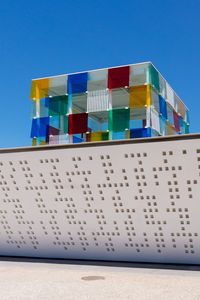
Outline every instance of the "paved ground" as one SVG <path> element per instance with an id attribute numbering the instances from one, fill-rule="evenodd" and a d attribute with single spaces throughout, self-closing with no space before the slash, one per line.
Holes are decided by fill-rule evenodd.
<path id="1" fill-rule="evenodd" d="M 170 269 L 170 266 L 163 266 L 147 265 L 149 266 L 134 264 L 111 264 L 105 265 L 101 264 L 97 265 L 93 264 L 89 265 L 79 262 L 79 264 L 73 262 L 57 261 L 32 261 L 34 262 L 21 260 L 17 262 L 13 260 L 7 261 L 5 259 L 0 261 L 0 300 L 9 299 L 27 299 L 58 299 L 83 300 L 87 299 L 103 300 L 107 299 L 112 300 L 128 299 L 135 300 L 139 299 L 152 300 L 195 299 L 200 299 L 200 267 L 177 267 L 180 269 Z"/>

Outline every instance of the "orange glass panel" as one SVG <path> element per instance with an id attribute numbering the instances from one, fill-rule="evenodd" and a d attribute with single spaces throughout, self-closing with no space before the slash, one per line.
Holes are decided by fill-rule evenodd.
<path id="1" fill-rule="evenodd" d="M 186 109 L 184 105 L 181 101 L 178 101 L 178 113 L 180 113 L 180 114 L 185 121 L 186 115 Z"/>
<path id="2" fill-rule="evenodd" d="M 175 135 L 176 133 L 176 131 L 175 131 L 174 127 L 168 124 L 167 125 L 167 135 Z"/>
<path id="3" fill-rule="evenodd" d="M 151 105 L 151 101 L 150 86 L 148 85 L 144 85 L 140 86 L 136 86 L 130 87 L 130 93 L 129 106 L 132 108 L 140 108 L 146 106 L 144 105 L 149 106 Z"/>

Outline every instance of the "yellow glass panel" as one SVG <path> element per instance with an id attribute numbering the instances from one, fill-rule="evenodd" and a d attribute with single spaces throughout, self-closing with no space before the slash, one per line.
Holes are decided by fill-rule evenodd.
<path id="1" fill-rule="evenodd" d="M 87 141 L 102 141 L 102 133 L 100 132 L 93 132 L 87 135 Z"/>
<path id="2" fill-rule="evenodd" d="M 130 87 L 130 91 L 129 106 L 132 108 L 140 108 L 145 106 L 150 106 L 151 104 L 151 93 L 150 86 L 148 85 L 143 85 L 141 86 L 136 86 Z"/>
<path id="3" fill-rule="evenodd" d="M 90 133 L 86 135 L 86 139 L 88 142 L 97 141 L 104 141 L 109 139 L 109 132 L 102 131 L 104 132 L 90 132 Z"/>
<path id="4" fill-rule="evenodd" d="M 32 146 L 36 146 L 37 144 L 37 138 L 33 138 L 32 141 Z"/>
<path id="5" fill-rule="evenodd" d="M 125 138 L 128 139 L 130 139 L 130 130 L 126 130 L 125 134 Z"/>
<path id="6" fill-rule="evenodd" d="M 39 80 L 34 80 L 32 81 L 31 92 L 31 96 L 30 94 L 31 99 L 37 99 L 46 98 L 44 97 L 48 96 L 49 86 L 49 79 L 41 79 Z"/>
<path id="7" fill-rule="evenodd" d="M 36 85 L 35 81 L 32 81 L 30 94 L 30 98 L 32 99 L 36 98 Z"/>

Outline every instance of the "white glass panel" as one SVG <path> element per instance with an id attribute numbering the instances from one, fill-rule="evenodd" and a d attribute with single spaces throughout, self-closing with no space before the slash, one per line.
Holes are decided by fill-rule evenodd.
<path id="1" fill-rule="evenodd" d="M 65 95 L 67 92 L 67 75 L 63 75 L 61 76 L 53 77 L 49 79 L 49 94 L 50 96 Z"/>
<path id="2" fill-rule="evenodd" d="M 50 134 L 49 139 L 49 144 L 58 144 L 59 142 L 59 136 L 58 135 L 52 136 Z"/>
<path id="3" fill-rule="evenodd" d="M 87 111 L 87 94 L 83 93 L 85 94 L 76 94 L 72 95 L 72 112 L 75 113 L 83 113 Z"/>
<path id="4" fill-rule="evenodd" d="M 159 96 L 157 92 L 152 88 L 151 89 L 151 97 L 152 105 L 157 112 L 160 112 L 159 101 Z"/>
<path id="5" fill-rule="evenodd" d="M 130 77 L 129 86 L 137 86 L 142 85 L 148 82 L 147 77 L 148 69 L 148 65 L 150 64 L 146 63 L 148 64 L 144 64 L 132 65 L 130 67 Z"/>
<path id="6" fill-rule="evenodd" d="M 178 102 L 182 100 L 174 93 L 174 108 L 177 113 L 178 111 Z"/>
<path id="7" fill-rule="evenodd" d="M 160 132 L 162 136 L 165 136 L 166 134 L 167 129 L 166 126 L 166 121 L 161 115 L 160 118 Z"/>
<path id="8" fill-rule="evenodd" d="M 59 144 L 65 144 L 69 143 L 69 135 L 68 134 L 65 134 L 57 136 L 59 137 Z"/>
<path id="9" fill-rule="evenodd" d="M 138 108 L 134 109 L 136 108 L 132 109 L 131 107 L 130 112 L 130 119 L 133 120 L 131 119 L 136 120 L 145 120 L 147 115 L 147 108 Z"/>
<path id="10" fill-rule="evenodd" d="M 160 125 L 159 114 L 153 109 L 151 109 L 151 127 L 157 131 L 159 134 L 160 132 Z"/>
<path id="11" fill-rule="evenodd" d="M 96 91 L 88 91 L 87 98 L 87 112 L 104 111 L 108 109 L 109 107 L 109 91 L 107 90 L 98 90 Z"/>
<path id="12" fill-rule="evenodd" d="M 169 104 L 174 108 L 175 108 L 174 101 L 174 92 L 168 83 L 166 83 L 167 98 L 168 99 L 166 99 Z"/>
<path id="13" fill-rule="evenodd" d="M 121 108 L 128 107 L 129 105 L 129 98 L 130 96 L 128 90 L 124 88 L 125 89 L 113 90 L 111 93 L 111 107 L 114 108 Z"/>
<path id="14" fill-rule="evenodd" d="M 106 69 L 102 70 L 92 71 L 88 72 L 88 88 L 87 86 L 88 91 L 103 90 L 107 88 L 107 85 L 108 71 L 109 70 Z"/>
<path id="15" fill-rule="evenodd" d="M 147 128 L 151 126 L 151 107 L 147 107 L 146 112 L 146 126 Z"/>
<path id="16" fill-rule="evenodd" d="M 160 92 L 161 96 L 165 99 L 166 99 L 166 82 L 164 78 L 163 78 L 161 74 L 159 74 L 159 78 Z"/>

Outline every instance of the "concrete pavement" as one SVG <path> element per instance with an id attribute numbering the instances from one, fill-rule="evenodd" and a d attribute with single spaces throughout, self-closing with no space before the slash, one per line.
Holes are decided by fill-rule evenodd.
<path id="1" fill-rule="evenodd" d="M 123 300 L 130 299 L 161 300 L 200 299 L 200 267 L 190 267 L 175 269 L 165 266 L 163 270 L 161 266 L 149 265 L 150 269 L 143 266 L 142 264 L 140 269 L 138 264 L 121 264 L 95 265 L 95 263 L 87 266 L 87 263 L 73 264 L 73 262 L 57 261 L 52 261 L 52 264 L 48 261 L 28 261 L 0 260 L 0 300 L 39 299 L 41 300 L 48 299 L 86 300 L 84 299 L 106 300 L 104 299 L 115 300 L 121 299 Z"/>

